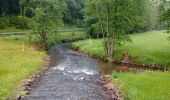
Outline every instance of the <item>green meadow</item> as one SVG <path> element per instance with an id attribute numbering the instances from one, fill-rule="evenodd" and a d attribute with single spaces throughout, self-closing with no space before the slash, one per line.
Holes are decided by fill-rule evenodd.
<path id="1" fill-rule="evenodd" d="M 120 46 L 116 46 L 114 58 L 114 60 L 119 61 L 121 60 L 121 54 L 125 51 L 129 52 L 130 55 L 133 62 L 133 63 L 138 64 L 157 65 L 165 67 L 170 67 L 170 41 L 168 41 L 168 34 L 163 31 L 149 31 L 151 32 L 139 33 L 138 33 L 130 35 L 132 42 L 129 42 L 124 44 Z M 91 56 L 103 59 L 105 59 L 105 54 L 106 56 L 104 49 L 104 44 L 102 39 L 90 39 L 88 40 L 74 42 L 73 45 L 74 48 L 78 48 L 79 50 L 88 54 Z"/>
<path id="2" fill-rule="evenodd" d="M 36 72 L 36 71 L 42 67 L 43 60 L 46 55 L 47 54 L 43 51 L 37 51 L 29 46 L 28 48 L 27 45 L 24 46 L 25 50 L 24 52 L 23 49 L 22 41 L 14 41 L 11 36 L 10 40 L 7 39 L 9 38 L 0 37 L 0 75 L 0 100 L 4 100 L 6 97 L 9 98 L 14 96 L 14 93 L 16 93 L 17 89 L 14 89 L 21 85 L 21 80 L 22 80 L 30 76 Z M 21 37 L 23 38 L 22 35 Z M 21 38 L 20 40 L 22 40 Z"/>
<path id="3" fill-rule="evenodd" d="M 170 73 L 168 72 L 160 72 L 144 71 L 146 72 L 134 73 L 121 73 L 113 72 L 112 74 L 112 78 L 114 82 L 114 84 L 115 82 L 122 93 L 125 99 L 126 100 L 169 100 L 170 96 L 170 88 L 169 90 L 170 84 Z"/>

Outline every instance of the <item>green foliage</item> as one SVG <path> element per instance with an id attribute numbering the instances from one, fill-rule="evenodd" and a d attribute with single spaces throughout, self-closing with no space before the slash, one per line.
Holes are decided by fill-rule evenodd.
<path id="1" fill-rule="evenodd" d="M 123 93 L 123 95 L 125 98 L 125 100 L 169 100 L 170 96 L 170 92 L 169 87 L 170 89 L 170 73 L 168 72 L 160 72 L 144 71 L 146 72 L 130 73 L 121 73 L 113 72 L 112 77 L 113 81 L 116 83 L 119 88 Z"/>
<path id="2" fill-rule="evenodd" d="M 76 27 L 82 27 L 83 23 L 82 25 L 83 19 L 83 12 L 82 11 L 84 4 L 83 0 L 65 0 L 65 4 L 66 4 L 65 8 L 66 8 L 64 12 L 63 11 L 64 16 L 63 19 L 64 23 L 70 24 L 74 24 L 78 26 Z"/>
<path id="3" fill-rule="evenodd" d="M 100 8 L 98 6 L 103 7 L 103 9 L 105 9 L 103 4 L 102 6 L 101 4 L 101 0 L 96 1 L 92 0 L 87 0 L 83 3 L 85 3 L 84 14 L 84 25 L 86 28 L 87 32 L 92 38 L 96 38 L 100 36 L 98 35 L 103 33 L 99 32 L 101 31 L 99 27 L 100 27 L 99 24 L 100 24 L 99 21 L 99 16 L 98 18 L 99 14 L 98 15 L 99 11 L 100 10 L 96 10 Z"/>
<path id="4" fill-rule="evenodd" d="M 32 2 L 38 5 L 35 5 L 34 9 L 35 17 L 34 15 L 36 23 L 34 27 L 33 28 L 33 32 L 36 36 L 39 41 L 40 45 L 42 45 L 46 51 L 51 43 L 51 40 L 49 36 L 53 35 L 55 33 L 56 27 L 59 23 L 62 24 L 62 19 L 61 21 L 62 16 L 63 8 L 62 10 L 63 2 L 64 1 L 44 0 L 37 0 L 39 1 L 34 1 Z"/>
<path id="5" fill-rule="evenodd" d="M 151 8 L 155 7 L 156 3 L 155 5 L 154 1 L 148 0 L 132 0 L 135 2 L 133 3 L 134 7 L 132 13 L 133 16 L 131 17 L 133 18 L 132 22 L 134 23 L 134 28 L 133 26 L 132 32 L 144 32 L 152 29 L 152 25 L 151 27 L 152 22 L 151 21 L 152 19 L 157 20 L 153 18 L 155 18 L 155 16 L 151 18 L 152 13 L 153 15 L 152 11 L 155 10 Z"/>
<path id="6" fill-rule="evenodd" d="M 87 38 L 87 36 L 85 32 L 63 32 L 65 33 L 61 32 L 60 33 L 56 33 L 55 40 L 56 43 L 63 43 L 72 42 L 85 39 Z"/>
<path id="7" fill-rule="evenodd" d="M 28 23 L 29 22 L 25 19 L 21 17 L 13 16 L 11 18 L 11 24 L 13 24 L 13 26 L 14 26 L 18 29 L 29 29 Z"/>
<path id="8" fill-rule="evenodd" d="M 33 19 L 27 18 L 23 18 L 19 16 L 8 16 L 4 17 L 0 17 L 0 29 L 4 29 L 5 30 L 7 28 L 13 28 L 11 27 L 15 28 L 14 27 L 17 29 L 23 29 L 21 30 L 25 29 L 29 29 L 34 23 Z"/>
<path id="9" fill-rule="evenodd" d="M 1 46 L 0 50 L 1 52 L 0 59 L 0 100 L 4 100 L 6 98 L 14 97 L 14 93 L 18 93 L 16 92 L 20 90 L 18 89 L 21 88 L 17 86 L 20 86 L 22 84 L 21 81 L 22 80 L 28 77 L 33 74 L 42 66 L 43 60 L 46 55 L 44 52 L 40 51 L 36 51 L 32 49 L 31 49 L 24 44 L 25 46 L 25 50 L 23 53 L 22 48 L 22 40 L 19 36 L 14 38 L 11 36 L 5 38 L 4 40 L 4 37 L 0 37 L 0 42 Z M 23 39 L 25 38 L 21 36 Z M 14 88 L 15 86 L 15 90 Z M 16 98 L 16 95 L 15 96 Z"/>
<path id="10" fill-rule="evenodd" d="M 5 27 L 4 29 L 0 29 L 0 32 L 29 32 L 31 30 L 23 29 L 18 29 L 14 27 Z"/>
<path id="11" fill-rule="evenodd" d="M 170 67 L 170 63 L 169 59 L 170 57 L 170 53 L 169 49 L 170 49 L 169 43 L 167 39 L 168 34 L 165 34 L 164 31 L 150 31 L 152 32 L 141 33 L 137 33 L 129 36 L 132 38 L 133 43 L 126 43 L 119 47 L 116 47 L 115 52 L 114 59 L 119 62 L 122 54 L 122 52 L 127 51 L 129 52 L 134 64 L 145 64 L 152 65 L 154 64 L 163 66 Z M 106 55 L 104 51 L 104 43 L 102 39 L 98 40 L 89 40 L 81 41 L 73 43 L 73 47 L 78 48 L 79 50 L 88 54 L 91 56 L 103 59 L 107 58 L 106 57 Z"/>
<path id="12" fill-rule="evenodd" d="M 159 8 L 159 12 L 160 14 L 159 19 L 160 21 L 165 23 L 167 28 L 167 33 L 170 33 L 170 1 L 168 0 L 161 0 Z"/>
<path id="13" fill-rule="evenodd" d="M 4 28 L 8 27 L 9 23 L 8 19 L 7 19 L 3 17 L 1 18 L 0 19 L 0 29 L 4 29 Z"/>
<path id="14" fill-rule="evenodd" d="M 130 39 L 128 35 L 126 34 L 131 30 L 132 30 L 134 25 L 133 20 L 133 16 L 135 16 L 136 15 L 131 12 L 133 12 L 134 4 L 134 0 L 97 0 L 99 1 L 93 0 L 86 0 L 85 3 L 85 21 L 88 21 L 88 27 L 92 28 L 89 30 L 93 32 L 93 33 L 97 32 L 97 39 L 101 33 L 105 43 L 105 47 L 106 57 L 109 62 L 111 62 L 113 61 L 112 57 L 115 53 L 114 51 L 116 43 L 120 45 L 125 42 L 130 41 Z"/>
<path id="15" fill-rule="evenodd" d="M 113 17 L 110 17 L 112 22 L 110 23 L 115 23 L 114 27 L 121 28 L 118 30 L 124 30 L 126 34 L 128 33 L 139 32 L 143 32 L 149 30 L 159 27 L 157 20 L 157 13 L 158 15 L 157 8 L 158 7 L 157 5 L 154 1 L 148 0 L 124 0 L 118 1 L 120 0 L 112 0 L 108 1 L 108 0 L 107 1 L 111 7 L 109 8 L 110 12 L 113 12 L 109 15 Z M 98 13 L 100 11 L 102 16 L 102 20 L 106 18 L 106 13 L 104 3 L 106 1 L 102 0 L 97 0 L 99 1 L 93 0 L 86 0 L 85 3 L 85 10 L 84 8 L 85 16 L 85 20 L 84 18 L 85 25 L 87 28 L 89 34 L 93 36 L 91 37 L 96 37 L 98 36 L 96 35 L 101 33 L 101 30 L 99 24 L 100 24 L 99 20 L 101 20 L 96 16 L 99 16 Z M 116 4 L 118 6 L 116 9 Z M 115 21 L 119 23 L 117 23 L 113 22 Z M 117 13 L 116 10 L 117 9 L 118 9 Z M 98 8 L 99 10 L 97 10 Z M 157 27 L 156 26 L 157 24 Z"/>

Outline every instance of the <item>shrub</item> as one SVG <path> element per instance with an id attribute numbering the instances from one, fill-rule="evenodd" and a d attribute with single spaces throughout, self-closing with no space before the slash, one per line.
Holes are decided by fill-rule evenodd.
<path id="1" fill-rule="evenodd" d="M 5 18 L 0 18 L 0 29 L 3 29 L 9 25 L 9 21 Z"/>
<path id="2" fill-rule="evenodd" d="M 11 24 L 12 24 L 18 29 L 28 29 L 29 28 L 27 19 L 19 17 L 13 16 L 11 19 Z"/>
<path id="3" fill-rule="evenodd" d="M 75 42 L 73 41 L 83 40 L 87 38 L 87 36 L 85 32 L 62 32 L 64 33 L 60 32 L 62 33 L 57 33 L 55 37 L 55 42 L 60 43 Z"/>

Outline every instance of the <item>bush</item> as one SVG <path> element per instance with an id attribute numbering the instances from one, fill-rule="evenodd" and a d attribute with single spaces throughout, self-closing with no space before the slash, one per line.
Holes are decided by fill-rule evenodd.
<path id="1" fill-rule="evenodd" d="M 3 29 L 9 25 L 9 21 L 5 18 L 0 18 L 0 29 Z"/>
<path id="2" fill-rule="evenodd" d="M 57 33 L 55 37 L 55 42 L 60 43 L 65 43 L 72 42 L 80 40 L 83 40 L 87 38 L 87 36 L 85 32 L 62 32 L 64 33 L 60 32 L 62 33 Z"/>
<path id="3" fill-rule="evenodd" d="M 28 21 L 24 18 L 13 16 L 11 19 L 11 24 L 12 24 L 18 29 L 29 29 Z"/>

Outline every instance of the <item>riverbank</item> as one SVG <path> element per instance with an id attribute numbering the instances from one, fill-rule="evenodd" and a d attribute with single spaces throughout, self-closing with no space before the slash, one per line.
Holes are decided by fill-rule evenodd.
<path id="1" fill-rule="evenodd" d="M 40 69 L 43 62 L 44 57 L 46 57 L 46 53 L 43 51 L 37 51 L 37 47 L 30 44 L 26 44 L 22 45 L 22 41 L 19 41 L 9 40 L 6 38 L 0 37 L 0 42 L 1 46 L 0 51 L 0 100 L 4 100 L 5 98 L 10 99 L 12 98 L 19 89 L 16 87 L 20 87 L 22 84 L 20 81 L 30 76 L 35 73 L 36 73 L 37 70 Z"/>
<path id="2" fill-rule="evenodd" d="M 170 89 L 169 91 L 170 85 L 170 72 L 166 72 L 152 71 L 143 71 L 145 72 L 135 73 L 126 73 L 128 72 L 123 73 L 113 72 L 112 75 L 112 79 L 116 85 L 122 92 L 125 99 L 126 100 L 169 100 L 170 96 Z"/>
<path id="3" fill-rule="evenodd" d="M 126 99 L 129 100 L 169 100 L 170 96 L 170 89 L 169 91 L 170 85 L 170 72 L 168 71 L 164 71 L 155 70 L 151 71 L 153 69 L 138 68 L 140 67 L 131 66 L 112 64 L 110 64 L 106 62 L 101 64 L 101 60 L 99 60 L 99 65 L 103 66 L 101 68 L 104 72 L 101 73 L 106 74 L 106 76 L 111 77 L 112 81 L 112 83 L 107 81 L 110 78 L 106 78 L 107 80 L 104 80 L 104 84 L 105 83 L 108 85 L 104 85 L 111 94 L 113 94 L 113 90 L 119 97 L 119 98 L 123 97 L 126 100 Z M 103 80 L 103 78 L 105 75 L 100 76 L 102 77 L 101 80 Z M 103 60 L 102 62 L 104 62 Z M 151 70 L 149 71 L 147 70 Z M 111 68 L 112 67 L 114 68 Z M 111 71 L 108 71 L 109 70 Z M 114 95 L 115 97 L 115 94 Z"/>
<path id="4" fill-rule="evenodd" d="M 111 75 L 112 75 L 112 80 L 121 91 L 123 95 L 124 98 L 128 100 L 168 100 L 170 97 L 170 89 L 169 91 L 170 85 L 169 86 L 170 80 L 170 73 L 168 72 L 154 71 L 148 71 L 142 70 L 144 71 L 140 71 L 134 72 L 135 71 L 129 72 L 117 72 L 113 71 Z M 170 66 L 170 61 L 169 63 L 170 55 L 170 51 L 169 42 L 166 38 L 168 37 L 168 35 L 162 31 L 153 31 L 151 32 L 142 33 L 131 35 L 133 42 L 134 43 L 127 43 L 116 49 L 116 52 L 114 58 L 115 60 L 120 61 L 121 55 L 122 52 L 127 51 L 129 52 L 132 59 L 133 63 L 138 64 L 147 65 L 151 65 L 153 66 L 158 65 L 164 67 Z M 101 59 L 105 59 L 105 55 L 103 45 L 103 40 L 99 39 L 101 40 L 86 40 L 73 43 L 73 47 L 86 54 L 87 54 L 92 57 Z"/>
<path id="5" fill-rule="evenodd" d="M 122 53 L 126 51 L 129 52 L 131 60 L 130 60 L 132 64 L 147 65 L 155 67 L 160 66 L 158 67 L 163 67 L 168 68 L 170 65 L 170 60 L 169 62 L 170 56 L 170 48 L 169 43 L 170 43 L 167 38 L 168 38 L 168 34 L 164 33 L 164 31 L 149 31 L 151 32 L 140 33 L 134 34 L 129 36 L 132 38 L 133 43 L 126 43 L 119 47 L 120 46 L 116 46 L 115 53 L 114 57 L 113 57 L 115 61 L 121 61 Z M 83 52 L 89 55 L 90 56 L 101 59 L 105 59 L 106 54 L 105 53 L 104 48 L 104 44 L 102 39 L 93 39 L 91 40 L 87 40 L 75 42 L 73 44 L 73 48 L 75 48 L 82 52 Z"/>
<path id="6" fill-rule="evenodd" d="M 42 66 L 35 74 L 30 76 L 26 79 L 22 80 L 23 86 L 22 88 L 21 86 L 20 92 L 19 90 L 17 94 L 16 92 L 16 100 L 21 100 L 25 98 L 25 96 L 30 95 L 32 91 L 33 91 L 36 86 L 36 85 L 42 78 L 42 77 L 44 74 L 49 68 L 50 60 L 50 56 L 47 56 L 43 61 L 43 65 Z"/>

